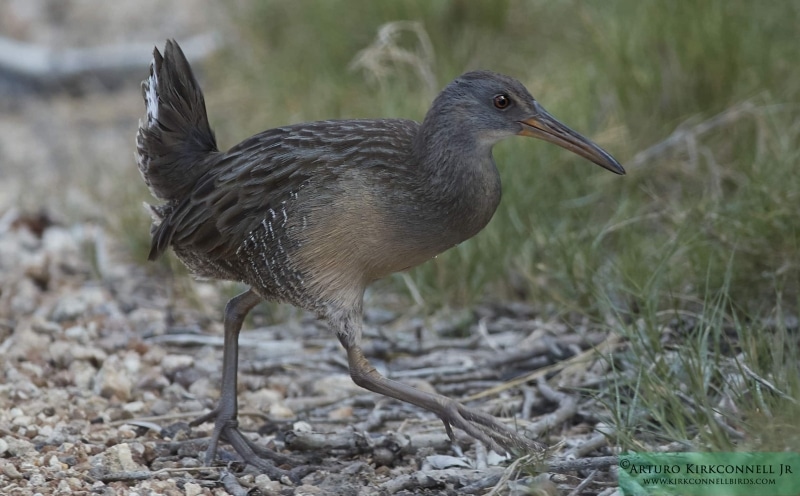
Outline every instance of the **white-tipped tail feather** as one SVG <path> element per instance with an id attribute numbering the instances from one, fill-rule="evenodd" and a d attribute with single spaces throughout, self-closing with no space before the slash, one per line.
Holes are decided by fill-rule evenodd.
<path id="1" fill-rule="evenodd" d="M 141 84 L 143 84 L 143 91 L 146 107 L 147 126 L 152 127 L 158 119 L 158 76 L 156 72 L 151 69 L 151 76 Z M 155 66 L 155 59 L 151 64 L 151 68 Z"/>
<path id="2" fill-rule="evenodd" d="M 167 40 L 163 56 L 158 49 L 154 50 L 149 76 L 142 84 L 143 97 L 146 108 L 145 123 L 140 122 L 137 138 L 137 163 L 145 182 L 154 196 L 162 200 L 175 201 L 185 197 L 191 190 L 197 180 L 205 174 L 211 165 L 210 155 L 217 152 L 215 138 L 209 124 L 202 92 L 182 51 L 175 41 Z"/>

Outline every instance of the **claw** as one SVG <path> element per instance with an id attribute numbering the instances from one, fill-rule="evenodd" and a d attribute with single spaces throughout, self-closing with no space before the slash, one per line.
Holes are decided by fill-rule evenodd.
<path id="1" fill-rule="evenodd" d="M 204 458 L 204 465 L 213 466 L 215 462 L 219 441 L 224 440 L 228 442 L 245 462 L 254 466 L 274 480 L 279 480 L 286 476 L 295 483 L 299 483 L 300 479 L 315 469 L 311 466 L 305 465 L 303 461 L 282 454 L 270 449 L 259 446 L 246 437 L 238 428 L 239 424 L 238 420 L 229 418 L 220 414 L 219 407 L 193 420 L 190 425 L 195 426 L 208 421 L 214 421 L 214 426 Z M 277 465 L 286 465 L 295 467 L 290 470 L 280 469 Z"/>

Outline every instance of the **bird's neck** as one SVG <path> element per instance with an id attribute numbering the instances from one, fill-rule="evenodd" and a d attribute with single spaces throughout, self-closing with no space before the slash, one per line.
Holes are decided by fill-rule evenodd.
<path id="1" fill-rule="evenodd" d="M 422 124 L 413 146 L 421 169 L 422 188 L 430 202 L 437 206 L 443 217 L 443 226 L 453 244 L 459 243 L 477 234 L 490 220 L 499 204 L 501 193 L 500 178 L 492 157 L 493 142 L 482 141 L 479 137 L 470 134 L 467 126 L 448 126 L 429 115 Z"/>

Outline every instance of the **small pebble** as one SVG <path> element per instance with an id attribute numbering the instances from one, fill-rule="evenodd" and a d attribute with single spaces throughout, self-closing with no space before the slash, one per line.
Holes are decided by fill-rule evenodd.
<path id="1" fill-rule="evenodd" d="M 124 369 L 122 361 L 117 355 L 111 355 L 103 364 L 95 379 L 94 388 L 94 392 L 105 398 L 110 398 L 115 397 L 119 400 L 126 401 L 130 400 L 132 383 L 130 374 Z"/>
<path id="2" fill-rule="evenodd" d="M 186 355 L 168 354 L 162 358 L 160 364 L 165 374 L 172 377 L 178 370 L 186 369 L 193 366 L 195 361 L 193 357 Z"/>
<path id="3" fill-rule="evenodd" d="M 126 411 L 131 413 L 135 413 L 142 412 L 145 408 L 145 404 L 141 401 L 135 401 L 125 404 L 122 408 Z"/>
<path id="4" fill-rule="evenodd" d="M 30 486 L 36 488 L 34 487 L 44 486 L 46 483 L 46 478 L 42 473 L 37 470 L 36 472 L 32 474 L 28 477 L 28 481 Z"/>
<path id="5" fill-rule="evenodd" d="M 184 485 L 185 495 L 188 496 L 197 496 L 201 495 L 203 491 L 202 487 L 198 484 L 190 482 L 188 482 Z"/>
<path id="6" fill-rule="evenodd" d="M 350 406 L 344 406 L 330 411 L 328 414 L 328 418 L 332 420 L 340 420 L 349 419 L 353 417 L 353 408 Z"/>
<path id="7" fill-rule="evenodd" d="M 88 311 L 88 302 L 84 299 L 78 296 L 68 295 L 58 300 L 52 312 L 51 317 L 54 321 L 59 322 L 76 319 Z"/>
<path id="8" fill-rule="evenodd" d="M 277 404 L 270 405 L 268 409 L 270 416 L 281 419 L 290 419 L 296 417 L 295 412 L 282 403 L 275 403 Z"/>
<path id="9" fill-rule="evenodd" d="M 307 485 L 303 485 L 296 488 L 294 494 L 296 496 L 314 496 L 321 495 L 325 494 L 321 488 L 315 486 Z"/>
<path id="10" fill-rule="evenodd" d="M 4 463 L 2 471 L 5 475 L 11 479 L 19 479 L 23 477 L 21 473 L 17 469 L 15 465 L 11 463 Z"/>
<path id="11" fill-rule="evenodd" d="M 10 436 L 6 438 L 6 442 L 8 446 L 6 452 L 12 456 L 10 457 L 21 457 L 29 453 L 32 453 L 35 449 L 34 444 L 29 441 L 22 439 Z"/>
<path id="12" fill-rule="evenodd" d="M 301 432 L 313 432 L 313 430 L 310 424 L 304 421 L 299 421 L 294 423 L 292 428 L 294 431 Z"/>
<path id="13" fill-rule="evenodd" d="M 363 393 L 364 390 L 355 384 L 349 374 L 331 374 L 315 382 L 312 387 L 313 393 L 318 395 L 338 397 L 346 397 L 350 396 L 354 393 Z"/>
<path id="14" fill-rule="evenodd" d="M 146 470 L 146 468 L 134 461 L 131 446 L 127 443 L 121 443 L 110 447 L 98 455 L 92 458 L 92 465 L 95 467 L 101 467 L 105 473 L 114 472 L 129 472 Z"/>
<path id="15" fill-rule="evenodd" d="M 64 331 L 65 336 L 72 341 L 78 342 L 84 344 L 89 341 L 89 332 L 87 328 L 82 326 L 71 326 Z"/>

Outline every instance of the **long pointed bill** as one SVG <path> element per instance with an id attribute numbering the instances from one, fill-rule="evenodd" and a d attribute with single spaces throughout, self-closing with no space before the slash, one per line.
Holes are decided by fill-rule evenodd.
<path id="1" fill-rule="evenodd" d="M 538 138 L 555 144 L 585 158 L 606 169 L 617 174 L 625 174 L 624 168 L 610 154 L 594 143 L 560 122 L 542 108 L 539 104 L 535 103 L 536 112 L 534 116 L 520 122 L 523 128 L 517 135 Z"/>

